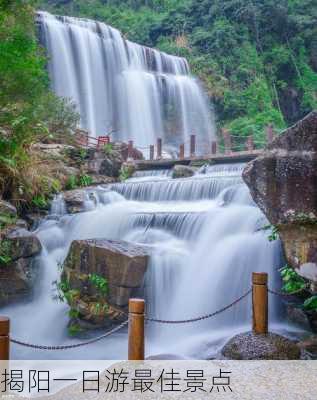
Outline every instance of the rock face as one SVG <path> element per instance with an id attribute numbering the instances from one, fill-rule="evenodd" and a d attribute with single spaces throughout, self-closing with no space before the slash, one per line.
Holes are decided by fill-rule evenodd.
<path id="1" fill-rule="evenodd" d="M 24 229 L 17 229 L 11 231 L 8 235 L 2 238 L 1 243 L 1 250 L 2 256 L 5 256 L 5 262 L 0 263 L 0 305 L 3 305 L 13 301 L 17 300 L 22 296 L 29 294 L 32 290 L 37 274 L 38 268 L 34 257 L 41 252 L 41 245 L 37 237 L 33 234 Z"/>
<path id="2" fill-rule="evenodd" d="M 84 209 L 84 204 L 87 199 L 87 195 L 86 188 L 84 189 L 77 189 L 66 191 L 63 193 L 63 197 L 65 202 L 68 213 L 78 213 L 83 211 Z"/>
<path id="3" fill-rule="evenodd" d="M 40 253 L 42 247 L 40 241 L 36 236 L 25 229 L 17 229 L 8 234 L 7 240 L 10 244 L 10 250 L 11 257 L 13 261 L 17 260 L 21 258 L 27 258 L 32 257 Z"/>
<path id="4" fill-rule="evenodd" d="M 309 337 L 302 341 L 297 343 L 297 345 L 300 349 L 309 354 L 309 356 L 313 359 L 317 359 L 317 337 L 316 335 L 314 336 Z"/>
<path id="5" fill-rule="evenodd" d="M 101 326 L 109 326 L 114 323 L 124 320 L 129 298 L 141 287 L 147 266 L 149 253 L 146 248 L 122 241 L 99 240 L 77 240 L 73 242 L 64 264 L 62 278 L 68 292 L 65 297 L 72 308 L 79 312 L 80 319 Z"/>
<path id="6" fill-rule="evenodd" d="M 0 214 L 4 214 L 6 215 L 13 216 L 13 217 L 17 215 L 17 211 L 15 207 L 11 204 L 5 201 L 0 199 Z"/>
<path id="7" fill-rule="evenodd" d="M 277 334 L 269 333 L 265 335 L 255 334 L 251 332 L 247 332 L 238 335 L 234 337 L 226 344 L 222 350 L 222 353 L 226 358 L 234 360 L 295 360 L 300 358 L 300 349 L 295 343 Z"/>
<path id="8" fill-rule="evenodd" d="M 180 178 L 184 178 L 193 176 L 195 174 L 195 170 L 192 168 L 188 166 L 180 165 L 175 165 L 173 169 L 172 177 L 173 179 Z"/>
<path id="9" fill-rule="evenodd" d="M 277 227 L 284 246 L 287 262 L 296 269 L 303 276 L 316 283 L 317 279 L 317 112 L 315 111 L 279 136 L 264 150 L 263 154 L 248 164 L 243 173 L 243 177 L 250 189 L 252 197 L 262 210 L 270 222 Z"/>

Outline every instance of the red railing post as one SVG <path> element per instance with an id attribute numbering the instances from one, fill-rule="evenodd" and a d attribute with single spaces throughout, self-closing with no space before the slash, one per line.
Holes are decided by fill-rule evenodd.
<path id="1" fill-rule="evenodd" d="M 224 141 L 225 150 L 225 154 L 230 154 L 232 150 L 231 136 L 229 131 L 227 129 L 223 128 L 222 131 L 222 133 Z"/>
<path id="2" fill-rule="evenodd" d="M 249 151 L 253 151 L 254 149 L 254 143 L 253 136 L 249 136 L 247 139 L 246 144 L 246 149 Z"/>
<path id="3" fill-rule="evenodd" d="M 0 360 L 9 360 L 10 358 L 10 340 L 9 336 L 10 334 L 10 322 L 9 318 L 5 317 L 0 317 Z"/>
<path id="4" fill-rule="evenodd" d="M 267 287 L 268 279 L 268 273 L 252 273 L 252 292 L 253 326 L 253 332 L 256 334 L 268 334 L 268 285 Z"/>
<path id="5" fill-rule="evenodd" d="M 162 138 L 158 138 L 157 141 L 157 159 L 161 159 L 162 157 Z"/>
<path id="6" fill-rule="evenodd" d="M 218 146 L 217 141 L 212 141 L 211 146 L 211 153 L 213 154 L 217 154 L 218 152 Z"/>
<path id="7" fill-rule="evenodd" d="M 266 131 L 267 143 L 271 143 L 273 140 L 275 135 L 274 131 L 273 126 L 274 125 L 270 124 L 266 127 Z"/>
<path id="8" fill-rule="evenodd" d="M 193 133 L 190 137 L 190 157 L 195 157 L 196 149 L 196 135 L 194 134 Z"/>
<path id="9" fill-rule="evenodd" d="M 183 160 L 185 156 L 185 151 L 184 144 L 180 144 L 179 149 L 179 156 L 180 160 Z"/>
<path id="10" fill-rule="evenodd" d="M 145 317 L 144 313 L 145 309 L 145 301 L 142 299 L 129 299 L 129 315 L 128 338 L 128 360 L 144 360 L 145 346 L 145 337 L 144 333 L 145 327 Z"/>
<path id="11" fill-rule="evenodd" d="M 150 160 L 154 160 L 154 145 L 150 145 Z"/>
<path id="12" fill-rule="evenodd" d="M 133 156 L 133 142 L 134 141 L 130 140 L 128 142 L 128 158 L 132 158 Z"/>

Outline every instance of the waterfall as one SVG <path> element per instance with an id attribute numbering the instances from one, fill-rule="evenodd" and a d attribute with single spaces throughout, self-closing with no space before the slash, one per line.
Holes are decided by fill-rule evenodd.
<path id="1" fill-rule="evenodd" d="M 159 174 L 155 171 L 118 185 L 99 186 L 92 191 L 87 188 L 87 199 L 94 198 L 86 212 L 73 215 L 64 214 L 61 196 L 56 197 L 52 212 L 56 215 L 42 221 L 35 232 L 43 245 L 43 251 L 38 260 L 41 272 L 33 296 L 25 302 L 5 307 L 1 312 L 12 317 L 12 335 L 22 340 L 51 345 L 76 343 L 80 339 L 70 339 L 67 334 L 68 306 L 53 300 L 54 288 L 52 282 L 59 279 L 61 265 L 73 240 L 93 238 L 120 239 L 152 247 L 148 269 L 145 277 L 144 288 L 148 315 L 164 319 L 187 319 L 211 313 L 231 303 L 250 288 L 252 272 L 269 272 L 269 286 L 273 289 L 279 288 L 280 283 L 278 270 L 282 265 L 280 241 L 270 242 L 267 237 L 268 233 L 260 229 L 268 223 L 263 214 L 252 201 L 248 190 L 241 180 L 242 165 L 210 165 L 202 168 L 191 178 L 171 180 L 168 172 Z M 225 312 L 211 319 L 184 325 L 166 325 L 148 324 L 146 331 L 147 355 L 172 354 L 178 357 L 204 358 L 217 356 L 224 343 L 236 333 L 251 329 L 251 296 Z M 50 353 L 49 357 L 76 359 L 124 359 L 127 354 L 127 332 L 123 330 L 101 342 L 82 348 L 55 353 Z M 270 296 L 270 330 L 294 335 L 296 328 L 284 322 L 283 311 L 279 298 Z M 13 357 L 26 359 L 45 358 L 47 354 L 13 346 Z M 132 197 L 131 187 L 140 187 Z M 153 192 L 143 189 L 150 185 Z"/>
<path id="2" fill-rule="evenodd" d="M 155 143 L 158 137 L 162 137 L 164 144 L 174 150 L 181 143 L 188 141 L 190 134 L 196 133 L 198 152 L 207 145 L 214 135 L 214 125 L 207 101 L 198 81 L 190 75 L 188 63 L 184 58 L 177 57 L 125 40 L 119 31 L 100 22 L 70 17 L 57 17 L 45 12 L 38 12 L 41 39 L 47 51 L 49 58 L 48 66 L 52 83 L 52 88 L 58 96 L 74 99 L 81 117 L 81 126 L 89 131 L 91 136 L 100 136 L 110 130 L 114 130 L 114 138 L 118 140 L 132 140 L 139 146 L 147 146 Z"/>

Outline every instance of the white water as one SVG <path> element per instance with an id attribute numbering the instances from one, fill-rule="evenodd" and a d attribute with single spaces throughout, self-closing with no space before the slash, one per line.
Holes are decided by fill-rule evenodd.
<path id="1" fill-rule="evenodd" d="M 45 12 L 38 12 L 38 18 L 42 40 L 49 56 L 49 69 L 53 90 L 60 96 L 73 99 L 77 105 L 81 116 L 81 126 L 89 131 L 92 136 L 104 135 L 107 131 L 115 129 L 114 138 L 120 140 L 133 140 L 137 146 L 146 146 L 156 143 L 157 137 L 162 137 L 164 145 L 172 151 L 181 143 L 188 141 L 190 135 L 196 133 L 197 137 L 198 153 L 203 147 L 210 148 L 208 144 L 214 136 L 214 123 L 207 105 L 207 101 L 198 81 L 190 75 L 189 67 L 186 59 L 173 56 L 124 40 L 119 31 L 100 22 L 69 17 L 56 17 Z"/>
<path id="2" fill-rule="evenodd" d="M 41 273 L 33 297 L 26 301 L 3 309 L 2 313 L 12 317 L 12 336 L 24 340 L 46 345 L 74 343 L 78 341 L 67 337 L 67 306 L 53 300 L 53 281 L 59 279 L 60 272 L 58 265 L 63 262 L 72 239 L 98 238 L 121 239 L 137 243 L 151 244 L 153 251 L 145 281 L 145 292 L 148 314 L 162 319 L 183 319 L 196 317 L 213 312 L 236 299 L 250 287 L 250 280 L 252 271 L 265 271 L 269 273 L 271 288 L 277 288 L 280 284 L 277 270 L 281 265 L 280 242 L 268 242 L 267 233 L 258 229 L 266 223 L 265 218 L 250 199 L 248 192 L 238 175 L 241 168 L 229 166 L 208 167 L 202 180 L 201 172 L 192 178 L 175 180 L 167 201 L 161 201 L 160 192 L 154 191 L 147 200 L 141 187 L 134 200 L 127 200 L 117 192 L 101 187 L 87 194 L 87 198 L 95 197 L 93 210 L 72 216 L 66 215 L 43 221 L 36 232 L 44 247 L 39 260 Z M 146 332 L 147 355 L 172 354 L 177 357 L 205 358 L 215 356 L 226 340 L 238 332 L 250 329 L 251 309 L 251 297 L 212 319 L 185 325 L 168 325 L 148 324 Z M 47 353 L 13 346 L 13 356 L 21 358 L 120 359 L 127 357 L 127 332 L 123 331 L 99 343 L 75 350 Z M 270 323 L 273 330 L 290 329 L 283 322 L 279 308 L 279 299 L 270 297 Z M 198 186 L 206 186 L 209 181 L 208 197 L 203 200 L 190 195 L 186 185 L 197 185 L 196 190 L 203 193 Z M 61 210 L 62 206 L 55 203 L 52 210 Z M 119 187 L 128 188 L 133 184 L 128 182 Z M 170 185 L 170 178 L 165 175 L 166 185 Z M 147 186 L 148 182 L 140 182 L 139 186 Z M 153 185 L 162 185 L 162 178 Z M 59 197 L 56 202 L 63 200 Z"/>

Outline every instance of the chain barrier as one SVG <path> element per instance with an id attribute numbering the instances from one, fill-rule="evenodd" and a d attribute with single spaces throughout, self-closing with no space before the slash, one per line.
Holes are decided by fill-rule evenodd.
<path id="1" fill-rule="evenodd" d="M 273 290 L 268 288 L 268 292 L 274 295 L 282 297 L 290 297 L 297 294 L 298 293 L 302 292 L 305 288 L 306 287 L 302 288 L 292 293 L 286 293 Z"/>
<path id="2" fill-rule="evenodd" d="M 39 350 L 46 350 L 50 351 L 57 350 L 65 350 L 77 348 L 85 346 L 91 344 L 95 343 L 105 338 L 118 331 L 128 324 L 128 320 L 127 320 L 122 323 L 108 332 L 102 335 L 92 339 L 80 343 L 69 345 L 57 345 L 55 346 L 37 345 L 10 338 L 10 342 L 22 346 Z"/>
<path id="3" fill-rule="evenodd" d="M 233 302 L 226 306 L 210 314 L 205 315 L 201 317 L 191 318 L 193 319 L 179 320 L 166 320 L 153 318 L 145 317 L 146 320 L 152 322 L 168 324 L 181 324 L 186 323 L 197 322 L 203 320 L 208 319 L 217 315 L 227 310 L 238 303 L 249 295 L 252 291 L 252 289 L 249 289 L 249 290 Z"/>
<path id="4" fill-rule="evenodd" d="M 67 350 L 82 347 L 91 344 L 95 343 L 105 338 L 118 331 L 124 327 L 128 324 L 128 319 L 122 323 L 108 332 L 102 335 L 92 339 L 80 343 L 69 345 L 55 345 L 51 346 L 43 345 L 37 345 L 25 342 L 12 338 L 10 338 L 10 342 L 21 346 L 39 350 L 55 351 L 58 350 Z M 168 324 L 178 324 L 196 322 L 203 320 L 208 319 L 217 315 L 227 310 L 235 305 L 248 296 L 252 291 L 250 288 L 249 290 L 233 302 L 226 306 L 210 314 L 195 318 L 183 320 L 165 320 L 148 317 L 145 316 L 145 320 L 151 322 L 161 323 Z"/>

